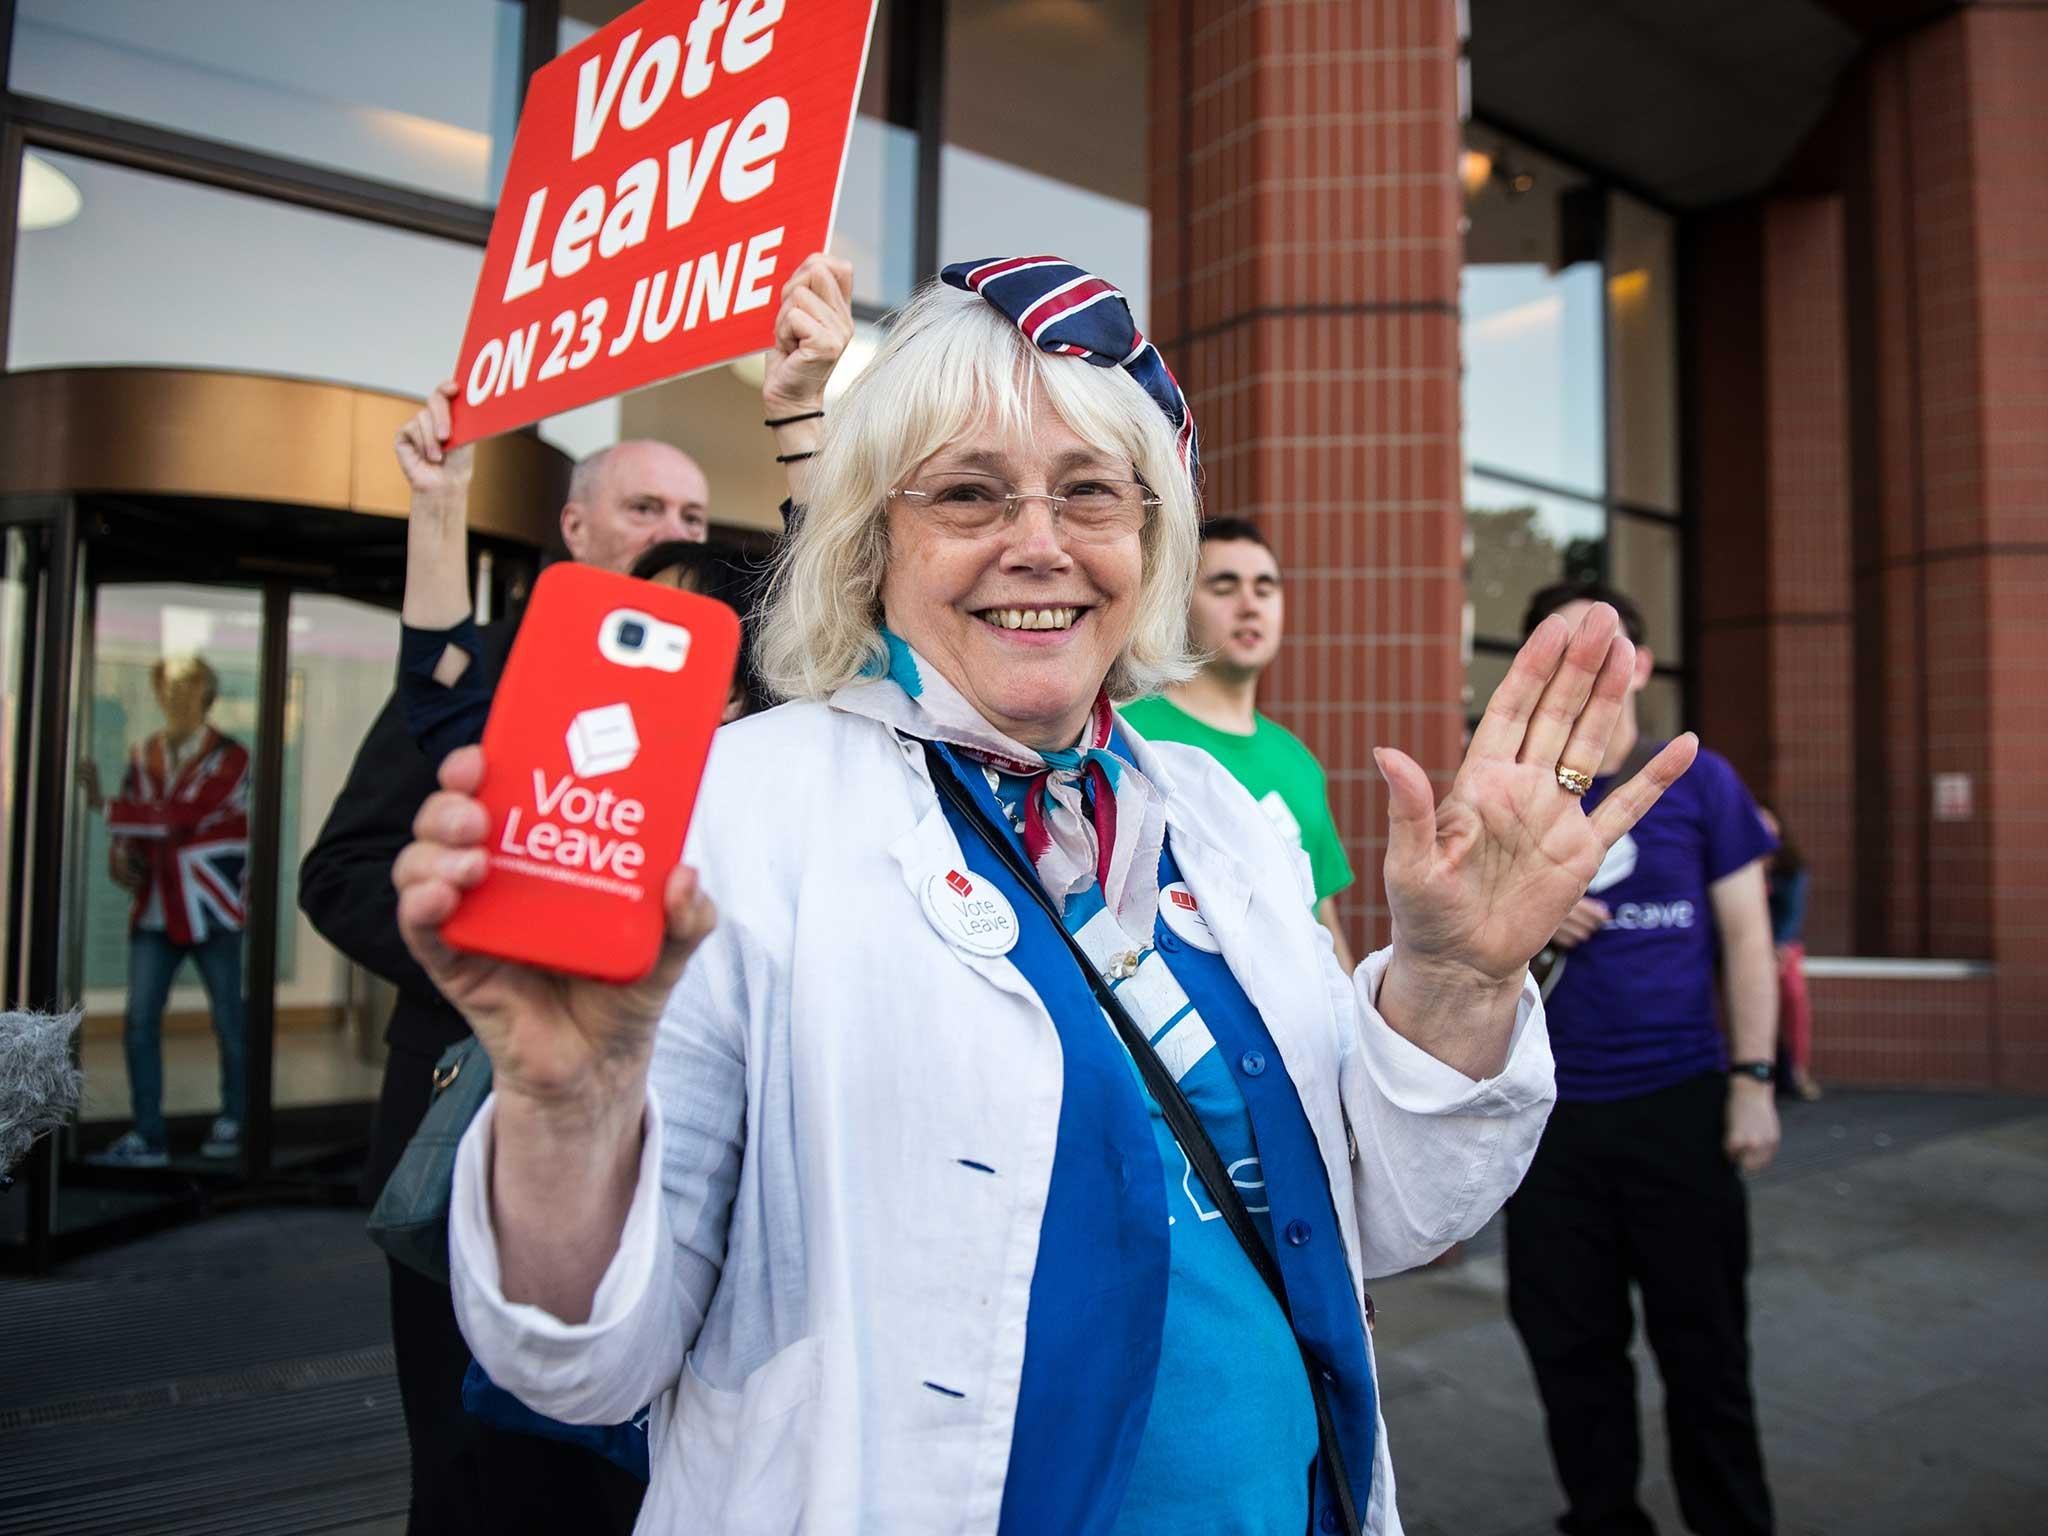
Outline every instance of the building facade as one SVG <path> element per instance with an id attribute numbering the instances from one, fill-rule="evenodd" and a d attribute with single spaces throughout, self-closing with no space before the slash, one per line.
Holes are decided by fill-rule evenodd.
<path id="1" fill-rule="evenodd" d="M 1117 279 L 1179 373 L 1202 423 L 1209 509 L 1262 521 L 1289 576 L 1290 637 L 1264 702 L 1322 756 L 1359 882 L 1340 904 L 1356 941 L 1379 941 L 1383 802 L 1369 748 L 1398 743 L 1441 777 L 1514 649 L 1529 592 L 1567 574 L 1605 574 L 1642 602 L 1659 666 L 1643 705 L 1652 731 L 1698 727 L 1782 813 L 1813 864 L 1818 1071 L 1841 1081 L 2048 1088 L 2048 962 L 2035 938 L 2048 870 L 2041 590 L 2048 581 L 2042 213 L 2032 182 L 2048 16 L 2028 6 L 1793 0 L 1771 7 L 1490 0 L 879 0 L 834 245 L 855 261 L 863 339 L 943 261 L 1050 248 Z M 0 666 L 7 1001 L 82 1000 L 88 1108 L 0 1205 L 0 1247 L 33 1259 L 164 1217 L 246 1181 L 341 1179 L 367 1122 L 388 995 L 298 918 L 294 872 L 392 675 L 404 499 L 385 445 L 413 398 L 453 366 L 527 75 L 627 8 L 615 0 L 0 0 L 0 336 Z M 156 723 L 151 666 L 201 653 L 220 679 L 212 722 L 252 748 L 247 1081 L 255 1133 L 239 1163 L 112 1175 L 89 1159 L 126 1121 L 127 914 L 85 779 L 112 780 Z M 675 440 L 705 464 L 722 526 L 772 532 L 779 481 L 745 362 L 558 417 L 498 445 L 477 527 L 479 604 L 501 607 L 531 578 L 570 459 L 625 434 Z M 205 994 L 187 974 L 166 1007 L 166 1108 L 188 1142 L 220 1106 Z"/>
<path id="2" fill-rule="evenodd" d="M 1652 730 L 1696 727 L 1779 812 L 1811 864 L 1816 1070 L 1835 1081 L 2038 1091 L 2048 1088 L 2048 975 L 2040 933 L 2048 882 L 2048 696 L 2039 675 L 2048 549 L 2048 399 L 2048 226 L 2034 182 L 2048 65 L 2048 15 L 2031 6 L 1891 0 L 1794 0 L 1768 7 L 1517 0 L 1392 0 L 1366 5 L 1189 3 L 1153 7 L 1153 325 L 1209 426 L 1210 506 L 1267 517 L 1299 598 L 1273 704 L 1323 755 L 1357 867 L 1378 867 L 1385 808 L 1368 747 L 1393 740 L 1444 777 L 1456 766 L 1461 718 L 1484 699 L 1527 591 L 1565 572 L 1600 572 L 1644 602 L 1660 668 L 1645 710 Z M 1372 940 L 1386 932 L 1370 881 L 1344 907 Z"/>

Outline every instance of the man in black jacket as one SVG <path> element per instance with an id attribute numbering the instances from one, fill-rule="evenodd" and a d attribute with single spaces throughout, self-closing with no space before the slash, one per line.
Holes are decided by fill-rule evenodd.
<path id="1" fill-rule="evenodd" d="M 463 1409 L 460 1388 L 471 1355 L 455 1321 L 449 1289 L 395 1262 L 391 1266 L 392 1336 L 413 1462 L 410 1536 L 630 1531 L 645 1485 L 592 1451 L 487 1426 Z M 389 1052 L 372 1130 L 364 1193 L 374 1201 L 428 1108 L 434 1063 L 469 1029 L 412 958 L 398 932 L 391 869 L 423 801 L 436 788 L 435 767 L 414 743 L 395 693 L 371 727 L 323 828 L 300 868 L 299 903 L 318 931 L 343 954 L 395 985 L 399 997 L 386 1033 Z M 702 542 L 708 531 L 708 487 L 696 463 L 668 444 L 624 442 L 579 463 L 560 525 L 570 558 L 626 573 L 647 550 L 669 541 Z M 762 395 L 796 497 L 821 415 L 824 384 L 853 334 L 850 266 L 813 255 L 786 286 Z M 423 456 L 416 436 L 400 435 L 399 456 L 413 489 L 416 515 L 428 503 L 459 516 L 468 491 L 468 453 Z M 494 689 L 518 625 L 516 615 L 478 630 L 475 664 Z"/>
<path id="2" fill-rule="evenodd" d="M 393 1261 L 390 1267 L 392 1332 L 413 1467 L 410 1531 L 416 1536 L 477 1532 L 630 1531 L 644 1491 L 640 1480 L 585 1448 L 490 1427 L 464 1410 L 460 1388 L 469 1359 L 446 1286 Z M 395 985 L 399 996 L 386 1032 L 388 1053 L 364 1180 L 366 1196 L 374 1202 L 430 1104 L 432 1070 L 441 1053 L 468 1033 L 466 1022 L 432 985 L 399 938 L 391 870 L 422 802 L 434 790 L 436 766 L 416 747 L 395 693 L 371 727 L 324 827 L 302 865 L 298 901 L 316 928 L 342 953 Z M 669 445 L 632 441 L 580 465 L 561 522 L 573 556 L 623 572 L 646 547 L 670 539 L 704 540 L 708 526 L 705 479 L 695 463 Z M 474 663 L 494 689 L 518 626 L 515 616 L 479 629 Z M 466 474 L 416 462 L 408 467 L 417 497 L 466 494 Z"/>

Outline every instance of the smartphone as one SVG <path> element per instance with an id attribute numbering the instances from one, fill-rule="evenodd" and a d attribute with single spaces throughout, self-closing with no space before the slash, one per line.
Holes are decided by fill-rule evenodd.
<path id="1" fill-rule="evenodd" d="M 711 599 L 564 561 L 539 576 L 495 694 L 483 737 L 485 777 L 478 793 L 490 816 L 487 872 L 442 927 L 444 940 L 458 949 L 615 983 L 637 980 L 653 967 L 664 935 L 664 886 L 681 853 L 710 744 L 729 694 L 741 637 L 734 610 Z"/>

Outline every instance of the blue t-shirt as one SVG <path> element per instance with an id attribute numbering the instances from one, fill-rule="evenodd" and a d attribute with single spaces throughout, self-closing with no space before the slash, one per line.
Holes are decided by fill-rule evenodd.
<path id="1" fill-rule="evenodd" d="M 1709 887 L 1776 848 L 1741 780 L 1723 757 L 1702 748 L 1693 766 L 1610 852 L 1587 893 L 1611 910 L 1606 927 L 1566 955 L 1564 971 L 1545 1006 L 1562 1101 L 1600 1102 L 1645 1094 L 1728 1065 L 1716 999 L 1717 941 Z M 1589 814 L 1615 785 L 1614 777 L 1600 777 L 1583 800 Z"/>
<path id="2" fill-rule="evenodd" d="M 1251 1536 L 1300 1536 L 1309 1515 L 1308 1471 L 1319 1450 L 1314 1404 L 1291 1327 L 1265 1283 L 1215 1207 L 1132 1061 L 1131 1075 L 1146 1103 L 1167 1189 L 1169 1267 L 1159 1363 L 1148 1417 L 1113 1531 L 1121 1536 L 1187 1529 Z M 1206 986 L 1196 963 L 1173 963 L 1185 950 L 1144 949 L 1131 976 L 1111 982 L 1119 1001 L 1166 1061 L 1218 1151 L 1269 1249 L 1274 1246 L 1265 1187 L 1249 1108 L 1206 1022 L 1221 1008 L 1250 1006 L 1240 992 Z M 1067 898 L 1062 917 L 1088 949 L 1093 929 L 1114 927 L 1098 887 Z M 1023 781 L 1003 774 L 994 788 L 1005 813 L 1019 826 Z M 1162 858 L 1162 885 L 1180 878 L 1169 848 Z"/>

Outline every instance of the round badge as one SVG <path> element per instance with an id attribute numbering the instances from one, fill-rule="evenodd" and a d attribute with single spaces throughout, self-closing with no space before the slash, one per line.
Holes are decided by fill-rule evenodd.
<path id="1" fill-rule="evenodd" d="M 925 883 L 921 897 L 925 914 L 942 936 L 957 947 L 977 955 L 990 958 L 1006 954 L 1018 941 L 1019 928 L 1015 912 L 1007 898 L 990 883 L 968 872 L 955 868 L 932 874 Z"/>
<path id="2" fill-rule="evenodd" d="M 1212 954 L 1220 953 L 1221 947 L 1205 916 L 1201 913 L 1197 899 L 1184 882 L 1173 882 L 1160 890 L 1160 912 L 1170 930 L 1183 941 L 1196 948 Z"/>

